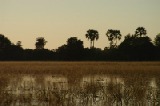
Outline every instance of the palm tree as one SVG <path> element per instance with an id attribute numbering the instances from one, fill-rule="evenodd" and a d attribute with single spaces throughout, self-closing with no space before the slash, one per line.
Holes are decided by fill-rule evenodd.
<path id="1" fill-rule="evenodd" d="M 93 47 L 94 49 L 94 42 L 95 38 L 97 41 L 99 38 L 99 36 L 98 31 L 91 29 L 90 28 L 87 32 L 86 36 L 85 34 L 86 38 L 88 38 L 88 41 L 90 38 L 90 48 Z M 92 47 L 92 43 L 93 41 L 93 45 Z"/>
<path id="2" fill-rule="evenodd" d="M 114 46 L 113 45 L 113 40 L 116 40 L 115 47 L 117 43 L 117 39 L 120 40 L 122 35 L 121 36 L 120 30 L 115 30 L 109 29 L 106 34 L 106 36 L 107 36 L 109 41 L 112 41 L 110 43 L 110 47 Z"/>
<path id="3" fill-rule="evenodd" d="M 135 36 L 137 37 L 138 36 L 142 37 L 140 36 L 144 35 L 144 37 L 147 33 L 144 27 L 138 27 L 135 32 Z"/>
<path id="4" fill-rule="evenodd" d="M 36 43 L 35 46 L 36 44 L 36 49 L 44 49 L 44 45 L 48 42 L 46 41 L 45 40 L 43 37 L 39 37 L 36 39 Z"/>

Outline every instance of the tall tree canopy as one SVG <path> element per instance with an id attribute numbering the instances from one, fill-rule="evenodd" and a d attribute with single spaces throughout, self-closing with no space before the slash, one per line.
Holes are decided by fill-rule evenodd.
<path id="1" fill-rule="evenodd" d="M 77 39 L 77 37 L 72 37 L 68 39 L 67 44 L 68 48 L 71 49 L 83 49 L 83 41 Z"/>
<path id="2" fill-rule="evenodd" d="M 86 38 L 88 38 L 89 41 L 90 39 L 90 48 L 93 47 L 94 49 L 94 42 L 95 38 L 97 41 L 99 39 L 99 35 L 97 30 L 89 29 L 87 32 L 86 36 L 85 34 Z M 92 44 L 93 41 L 93 46 Z"/>
<path id="3" fill-rule="evenodd" d="M 138 37 L 142 37 L 143 34 L 144 36 L 148 33 L 147 32 L 144 27 L 138 27 L 135 32 L 135 36 Z"/>
<path id="4" fill-rule="evenodd" d="M 2 49 L 9 45 L 11 45 L 11 41 L 6 37 L 4 35 L 0 34 L 0 49 Z"/>
<path id="5" fill-rule="evenodd" d="M 148 37 L 137 37 L 134 35 L 132 35 L 128 34 L 127 36 L 126 34 L 124 41 L 122 42 L 121 43 L 118 48 L 120 48 L 118 49 L 124 53 L 126 54 L 124 55 L 129 55 L 131 60 L 133 59 L 134 61 L 134 59 L 137 60 L 145 60 L 149 59 L 147 60 L 153 59 L 154 55 L 154 45 L 152 43 L 150 38 Z"/>
<path id="6" fill-rule="evenodd" d="M 157 34 L 154 40 L 154 44 L 159 47 L 160 47 L 160 33 L 158 34 Z"/>
<path id="7" fill-rule="evenodd" d="M 77 39 L 77 37 L 70 37 L 72 38 L 68 38 L 67 43 L 67 45 L 62 45 L 62 46 L 58 48 L 57 53 L 59 53 L 60 57 L 60 59 L 65 60 L 78 60 L 82 59 L 83 55 L 83 48 L 84 50 L 83 45 L 83 41 Z"/>
<path id="8" fill-rule="evenodd" d="M 36 39 L 36 43 L 35 46 L 36 44 L 36 49 L 44 49 L 44 47 L 47 42 L 43 37 L 39 37 Z"/>
<path id="9" fill-rule="evenodd" d="M 117 30 L 109 29 L 106 34 L 106 36 L 107 36 L 109 41 L 111 41 L 110 44 L 110 48 L 114 47 L 112 46 L 117 46 L 117 40 L 120 40 L 122 35 L 121 36 L 120 30 Z M 116 41 L 114 45 L 113 42 L 113 41 Z"/>

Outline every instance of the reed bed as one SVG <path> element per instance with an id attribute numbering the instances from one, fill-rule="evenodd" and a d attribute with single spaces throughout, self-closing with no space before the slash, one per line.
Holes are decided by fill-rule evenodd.
<path id="1" fill-rule="evenodd" d="M 127 75 L 137 75 L 141 74 L 143 76 L 160 75 L 160 62 L 44 62 L 34 61 L 32 62 L 0 62 L 0 74 L 60 74 L 68 76 L 78 75 L 95 74 L 108 74 Z"/>
<path id="2" fill-rule="evenodd" d="M 136 106 L 140 105 L 145 106 L 147 100 L 150 106 L 160 105 L 160 62 L 42 62 L 38 61 L 26 62 L 13 62 L 0 62 L 0 101 L 1 105 L 6 105 L 10 106 L 11 105 L 16 106 L 17 101 L 25 103 L 28 103 L 28 105 L 31 105 L 33 97 L 42 102 L 39 104 L 45 105 L 46 101 L 49 104 L 46 106 L 76 106 L 76 98 L 80 98 L 79 105 L 77 106 L 86 105 L 84 106 L 93 105 L 98 106 L 97 102 L 97 98 L 102 101 L 101 106 L 111 106 L 114 104 L 117 106 L 128 106 L 132 105 Z M 30 81 L 34 79 L 37 85 L 36 86 L 40 85 L 44 88 L 36 90 L 41 93 L 37 93 L 21 94 L 17 96 L 9 91 L 5 90 L 11 82 L 10 79 L 14 79 L 17 83 L 14 84 L 14 86 L 18 86 L 18 84 L 23 80 L 23 76 L 31 75 Z M 54 75 L 63 78 L 63 77 L 67 79 L 68 84 L 69 88 L 62 90 L 59 93 L 58 89 L 45 89 L 45 79 L 46 75 L 51 75 L 54 79 Z M 149 81 L 154 78 L 157 87 L 156 90 L 151 87 Z M 101 76 L 110 76 L 110 82 L 107 82 L 107 84 L 103 84 L 104 77 Z M 82 79 L 85 79 L 85 77 L 92 79 L 90 81 L 84 84 L 79 84 L 83 82 Z M 123 80 L 121 82 L 113 81 L 116 80 L 119 78 Z M 101 79 L 94 78 L 97 74 Z"/>

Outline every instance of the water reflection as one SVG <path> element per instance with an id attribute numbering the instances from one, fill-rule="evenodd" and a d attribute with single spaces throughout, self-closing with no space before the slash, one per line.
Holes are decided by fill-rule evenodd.
<path id="1" fill-rule="evenodd" d="M 141 76 L 131 77 L 122 77 L 107 75 L 92 75 L 84 76 L 77 81 L 77 84 L 69 84 L 68 78 L 64 76 L 60 75 L 1 75 L 0 78 L 0 105 L 15 106 L 23 105 L 46 106 L 107 106 L 129 106 L 133 105 L 152 106 L 160 105 L 160 78 L 145 78 Z"/>

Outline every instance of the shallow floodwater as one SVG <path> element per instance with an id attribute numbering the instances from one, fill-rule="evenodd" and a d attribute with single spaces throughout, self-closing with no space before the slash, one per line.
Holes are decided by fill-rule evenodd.
<path id="1" fill-rule="evenodd" d="M 56 106 L 155 106 L 160 105 L 160 78 L 143 78 L 139 77 L 131 78 L 122 78 L 117 76 L 105 75 L 87 75 L 82 77 L 75 83 L 69 83 L 68 78 L 64 76 L 60 75 L 14 75 L 6 79 L 3 75 L 4 78 L 0 77 L 1 82 L 0 83 L 0 106 Z"/>

